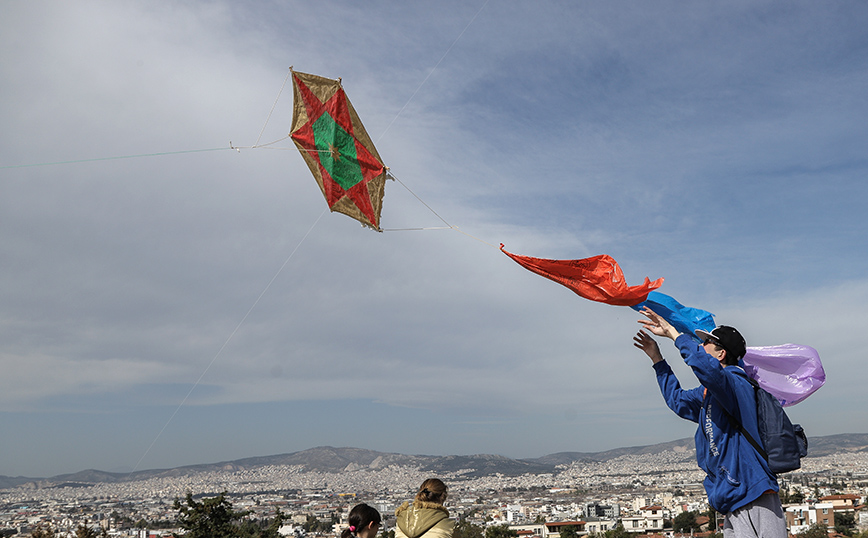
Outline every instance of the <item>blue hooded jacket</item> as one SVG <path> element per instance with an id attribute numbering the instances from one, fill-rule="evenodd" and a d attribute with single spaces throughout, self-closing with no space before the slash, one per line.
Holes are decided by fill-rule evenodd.
<path id="1" fill-rule="evenodd" d="M 779 488 L 775 475 L 769 470 L 767 462 L 731 424 L 724 410 L 725 408 L 755 439 L 759 438 L 754 390 L 748 380 L 737 373 L 741 368 L 737 366 L 722 367 L 719 361 L 707 353 L 690 335 L 682 334 L 674 342 L 684 360 L 693 370 L 701 385 L 693 389 L 684 390 L 668 364 L 664 360 L 654 364 L 658 383 L 668 407 L 681 417 L 699 424 L 695 437 L 697 463 L 707 474 L 704 484 L 710 504 L 716 511 L 727 514 L 755 500 L 768 491 L 777 492 Z"/>

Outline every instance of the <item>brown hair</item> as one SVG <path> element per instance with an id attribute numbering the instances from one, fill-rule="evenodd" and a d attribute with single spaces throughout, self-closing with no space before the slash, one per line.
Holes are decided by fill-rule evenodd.
<path id="1" fill-rule="evenodd" d="M 426 502 L 430 502 L 438 504 L 442 504 L 445 502 L 447 495 L 447 487 L 440 479 L 434 478 L 429 478 L 422 483 L 415 497 L 414 501 Z"/>

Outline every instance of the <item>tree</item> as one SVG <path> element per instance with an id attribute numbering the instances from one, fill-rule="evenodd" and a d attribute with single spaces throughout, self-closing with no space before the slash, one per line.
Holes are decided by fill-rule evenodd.
<path id="1" fill-rule="evenodd" d="M 568 525 L 560 528 L 559 534 L 560 538 L 578 538 L 578 533 L 576 527 L 572 525 Z"/>
<path id="2" fill-rule="evenodd" d="M 603 533 L 604 538 L 629 538 L 633 535 L 626 531 L 622 523 L 619 522 L 614 529 L 608 530 Z"/>
<path id="3" fill-rule="evenodd" d="M 490 526 L 485 529 L 484 538 L 517 538 L 518 534 L 516 530 L 510 529 L 507 524 L 500 525 Z"/>
<path id="4" fill-rule="evenodd" d="M 303 530 L 306 532 L 314 532 L 318 530 L 319 524 L 319 520 L 314 516 L 309 513 L 306 517 L 306 521 L 302 525 Z"/>
<path id="5" fill-rule="evenodd" d="M 849 536 L 853 536 L 853 530 L 856 524 L 854 514 L 850 512 L 834 512 L 834 527 L 836 532 Z"/>
<path id="6" fill-rule="evenodd" d="M 709 506 L 708 510 L 704 514 L 708 519 L 708 529 L 712 531 L 717 534 L 721 534 L 720 532 L 723 520 L 723 516 L 718 517 L 718 513 L 711 507 Z"/>
<path id="7" fill-rule="evenodd" d="M 819 523 L 813 524 L 806 530 L 796 534 L 797 537 L 802 538 L 828 538 L 828 534 L 827 530 L 826 525 Z"/>
<path id="8" fill-rule="evenodd" d="M 236 538 L 240 536 L 238 522 L 251 512 L 245 511 L 235 511 L 230 501 L 225 498 L 226 491 L 213 498 L 204 498 L 201 503 L 193 499 L 192 493 L 188 492 L 184 504 L 177 497 L 173 504 L 173 508 L 178 511 L 178 525 L 186 531 L 182 536 L 186 538 Z"/>
<path id="9" fill-rule="evenodd" d="M 279 508 L 276 508 L 275 513 L 275 517 L 271 520 L 269 524 L 260 535 L 263 538 L 278 538 L 280 535 L 278 531 L 282 527 L 283 523 L 286 519 L 286 515 L 281 512 Z"/>
<path id="10" fill-rule="evenodd" d="M 484 531 L 482 527 L 469 522 L 464 518 L 462 518 L 456 523 L 453 534 L 453 538 L 483 538 L 484 534 Z"/>
<path id="11" fill-rule="evenodd" d="M 75 531 L 75 538 L 95 538 L 107 536 L 107 532 L 103 529 L 99 532 L 87 526 L 87 520 L 85 520 L 83 524 L 78 525 Z"/>
<path id="12" fill-rule="evenodd" d="M 41 522 L 31 533 L 31 538 L 56 538 L 57 534 L 55 532 L 51 527 L 50 524 L 46 524 L 44 528 Z"/>
<path id="13" fill-rule="evenodd" d="M 674 519 L 672 524 L 674 532 L 687 533 L 691 532 L 691 530 L 696 531 L 700 530 L 700 525 L 697 524 L 697 512 L 693 511 L 686 511 L 677 515 Z"/>

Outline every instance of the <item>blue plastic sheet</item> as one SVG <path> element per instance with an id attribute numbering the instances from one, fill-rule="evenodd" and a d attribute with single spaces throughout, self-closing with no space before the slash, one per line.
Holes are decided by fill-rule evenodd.
<path id="1" fill-rule="evenodd" d="M 713 314 L 700 309 L 684 306 L 668 295 L 655 291 L 651 291 L 644 302 L 630 307 L 639 312 L 643 307 L 647 307 L 662 317 L 671 324 L 680 332 L 689 334 L 695 338 L 695 330 L 699 329 L 710 332 L 716 327 Z"/>

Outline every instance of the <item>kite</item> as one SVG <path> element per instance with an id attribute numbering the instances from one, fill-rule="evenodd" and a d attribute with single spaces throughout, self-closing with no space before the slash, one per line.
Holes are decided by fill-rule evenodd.
<path id="1" fill-rule="evenodd" d="M 333 79 L 292 71 L 294 95 L 294 105 L 290 136 L 310 169 L 320 188 L 331 211 L 337 211 L 357 220 L 365 226 L 381 231 L 379 224 L 387 170 L 374 145 L 342 88 L 340 79 Z"/>
<path id="2" fill-rule="evenodd" d="M 627 286 L 622 270 L 614 259 L 607 255 L 600 255 L 588 258 L 575 260 L 553 260 L 521 256 L 507 252 L 501 243 L 502 252 L 527 269 L 563 285 L 587 299 L 617 306 L 630 306 L 643 302 L 651 291 L 661 286 L 663 282 L 663 277 L 652 282 L 646 277 L 643 284 L 635 286 Z"/>

